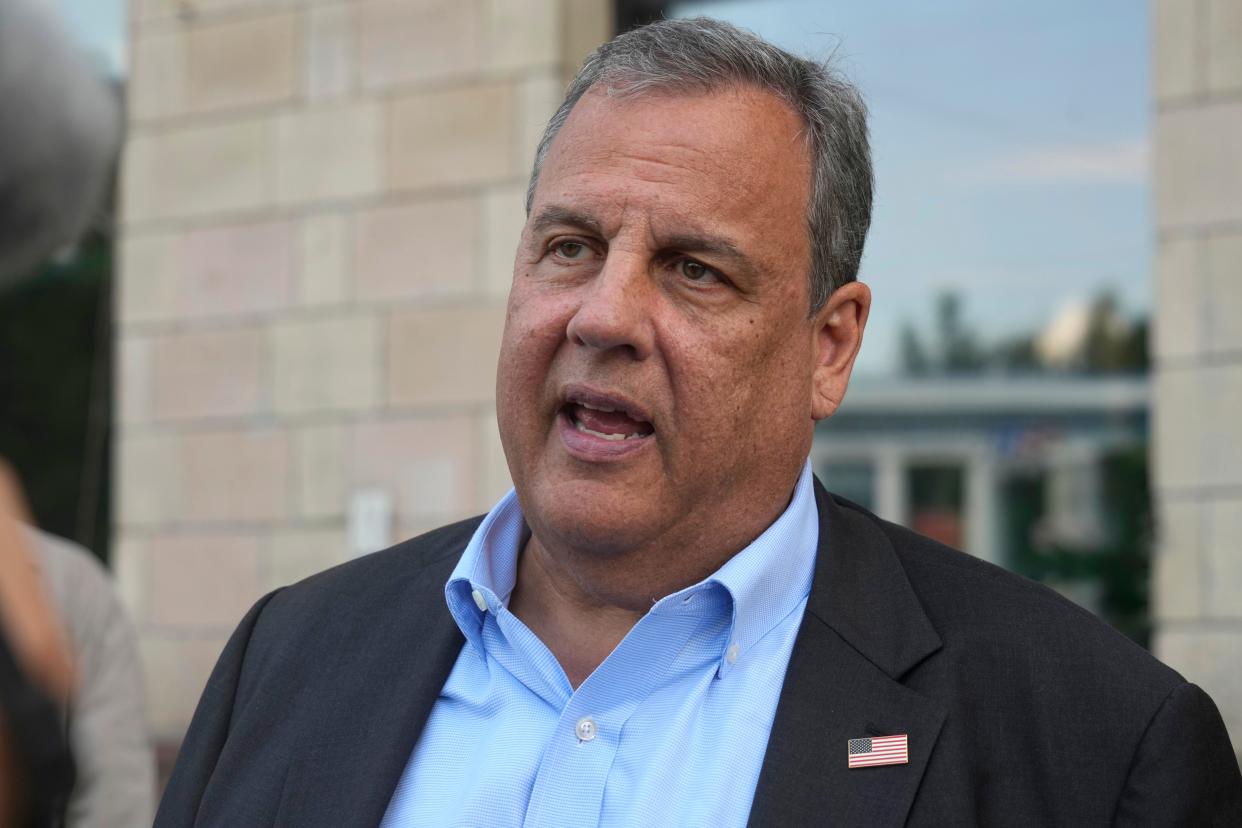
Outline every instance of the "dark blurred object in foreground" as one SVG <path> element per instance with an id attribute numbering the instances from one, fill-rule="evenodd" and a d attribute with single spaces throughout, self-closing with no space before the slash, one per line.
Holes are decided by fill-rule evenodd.
<path id="1" fill-rule="evenodd" d="M 119 92 L 98 73 L 70 39 L 53 12 L 52 4 L 31 0 L 0 0 L 0 288 L 26 275 L 55 251 L 77 240 L 93 222 L 110 187 L 113 166 L 122 138 L 122 108 Z"/>

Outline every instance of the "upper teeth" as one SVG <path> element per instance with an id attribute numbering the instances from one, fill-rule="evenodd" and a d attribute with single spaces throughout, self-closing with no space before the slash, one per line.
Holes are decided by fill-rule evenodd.
<path id="1" fill-rule="evenodd" d="M 615 412 L 617 409 L 610 407 L 599 405 L 593 405 L 581 402 L 577 403 L 583 407 L 589 409 L 604 412 Z"/>

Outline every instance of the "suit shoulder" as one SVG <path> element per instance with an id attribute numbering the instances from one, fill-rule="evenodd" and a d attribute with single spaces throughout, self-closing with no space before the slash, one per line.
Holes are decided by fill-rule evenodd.
<path id="1" fill-rule="evenodd" d="M 451 571 L 482 519 L 478 516 L 438 528 L 385 549 L 342 563 L 278 590 L 264 609 L 260 625 L 269 629 L 276 622 L 291 621 L 295 623 L 312 616 L 320 620 L 379 610 L 384 607 L 442 599 L 442 590 Z"/>
<path id="2" fill-rule="evenodd" d="M 482 516 L 476 516 L 452 524 L 446 525 L 398 543 L 386 549 L 365 555 L 330 568 L 307 578 L 291 586 L 291 590 L 339 589 L 371 584 L 377 579 L 416 572 L 441 564 L 447 559 L 457 560 L 482 520 Z"/>
<path id="3" fill-rule="evenodd" d="M 1084 608 L 1046 586 L 867 513 L 868 518 L 887 536 L 919 601 L 950 652 L 1025 662 L 1028 666 L 1047 667 L 1053 675 L 1073 676 L 1076 681 L 1087 675 L 1106 683 L 1116 680 L 1148 688 L 1153 698 L 1163 698 L 1186 680 L 1139 645 Z"/>

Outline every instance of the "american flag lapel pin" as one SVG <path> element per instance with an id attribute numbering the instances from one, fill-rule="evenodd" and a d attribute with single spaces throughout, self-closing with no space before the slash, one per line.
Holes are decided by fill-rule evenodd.
<path id="1" fill-rule="evenodd" d="M 848 740 L 848 765 L 850 769 L 876 766 L 906 764 L 909 760 L 908 755 L 908 734 L 864 737 Z"/>

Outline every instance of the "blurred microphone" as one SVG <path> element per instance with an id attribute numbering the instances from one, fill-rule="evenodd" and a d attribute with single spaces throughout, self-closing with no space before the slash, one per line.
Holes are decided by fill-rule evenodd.
<path id="1" fill-rule="evenodd" d="M 56 251 L 76 241 L 91 225 L 107 197 L 113 166 L 122 141 L 123 113 L 119 89 L 104 78 L 75 44 L 47 0 L 0 0 L 0 290 L 30 273 Z"/>

